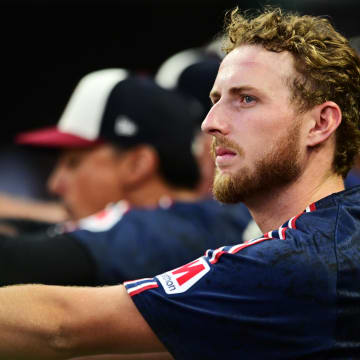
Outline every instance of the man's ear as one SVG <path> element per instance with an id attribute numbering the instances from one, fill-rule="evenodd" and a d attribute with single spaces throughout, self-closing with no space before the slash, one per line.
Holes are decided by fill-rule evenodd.
<path id="1" fill-rule="evenodd" d="M 156 150 L 152 147 L 148 145 L 141 145 L 127 151 L 126 156 L 122 165 L 122 171 L 124 176 L 126 172 L 126 177 L 125 181 L 129 186 L 134 185 L 150 177 L 152 174 L 157 172 L 158 168 L 158 156 Z"/>
<path id="2" fill-rule="evenodd" d="M 311 123 L 307 139 L 307 146 L 313 147 L 322 143 L 328 139 L 336 130 L 340 124 L 342 119 L 342 114 L 340 109 L 338 105 L 332 101 L 328 101 L 324 103 L 315 107 L 311 112 Z"/>

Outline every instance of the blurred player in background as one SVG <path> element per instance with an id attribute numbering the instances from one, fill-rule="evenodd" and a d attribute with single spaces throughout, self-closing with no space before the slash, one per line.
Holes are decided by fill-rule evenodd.
<path id="1" fill-rule="evenodd" d="M 212 136 L 200 130 L 201 123 L 209 111 L 212 105 L 209 95 L 214 83 L 219 67 L 221 60 L 224 55 L 219 48 L 220 40 L 215 38 L 209 45 L 197 48 L 187 49 L 175 54 L 166 60 L 159 68 L 155 75 L 155 79 L 162 87 L 178 91 L 186 96 L 197 99 L 202 105 L 204 113 L 199 118 L 198 128 L 199 132 L 195 138 L 194 147 L 194 152 L 198 161 L 202 179 L 198 186 L 198 191 L 201 196 L 208 197 L 213 197 L 212 191 L 215 169 L 215 164 L 213 158 L 209 156 L 211 149 Z M 261 231 L 252 218 L 245 231 L 243 239 L 251 239 L 261 235 Z M 234 206 L 233 210 L 234 212 L 238 206 L 240 214 L 244 205 L 240 203 Z"/>
<path id="2" fill-rule="evenodd" d="M 233 244 L 244 241 L 243 235 L 249 236 L 247 227 L 251 218 L 245 206 L 224 206 L 211 199 L 199 195 L 198 185 L 201 180 L 198 164 L 192 150 L 199 120 L 203 113 L 201 106 L 196 100 L 162 88 L 149 78 L 134 76 L 122 69 L 105 69 L 88 74 L 78 84 L 57 126 L 20 134 L 17 139 L 18 143 L 48 148 L 52 147 L 62 149 L 58 163 L 50 179 L 50 185 L 62 198 L 74 221 L 65 222 L 42 232 L 23 234 L 14 237 L 0 236 L 0 260 L 2 264 L 0 275 L 0 284 L 32 283 L 84 285 L 117 284 L 127 279 L 153 275 L 180 265 L 204 253 L 206 249 L 219 246 L 224 242 Z"/>
<path id="3" fill-rule="evenodd" d="M 214 83 L 221 59 L 216 53 L 210 52 L 205 48 L 192 48 L 180 52 L 167 59 L 159 68 L 155 76 L 155 80 L 163 87 L 169 89 L 174 89 L 188 96 L 195 97 L 202 105 L 204 110 L 203 115 L 199 117 L 199 121 L 198 125 L 199 133 L 194 144 L 194 150 L 196 153 L 202 175 L 203 180 L 199 185 L 199 192 L 205 196 L 213 196 L 211 191 L 215 169 L 213 159 L 209 156 L 210 150 L 211 136 L 203 133 L 200 130 L 201 123 L 211 107 L 211 102 L 209 96 L 210 91 Z"/>

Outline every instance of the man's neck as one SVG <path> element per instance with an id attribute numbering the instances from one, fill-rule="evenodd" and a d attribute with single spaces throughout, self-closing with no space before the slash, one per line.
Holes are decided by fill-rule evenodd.
<path id="1" fill-rule="evenodd" d="M 321 178 L 317 183 L 313 180 L 320 177 L 303 176 L 288 186 L 277 189 L 269 189 L 268 195 L 262 194 L 261 198 L 253 198 L 246 202 L 251 214 L 263 233 L 276 229 L 282 225 L 292 217 L 297 215 L 306 209 L 307 206 L 333 193 L 344 190 L 344 183 L 342 177 L 338 175 L 332 174 Z"/>
<path id="2" fill-rule="evenodd" d="M 180 188 L 176 188 L 168 185 L 158 178 L 148 179 L 146 183 L 134 190 L 126 192 L 125 200 L 129 201 L 132 206 L 153 208 L 158 206 L 162 201 L 162 200 L 166 198 L 172 201 L 183 201 L 190 202 L 195 201 L 199 199 L 197 192 L 189 189 Z"/>

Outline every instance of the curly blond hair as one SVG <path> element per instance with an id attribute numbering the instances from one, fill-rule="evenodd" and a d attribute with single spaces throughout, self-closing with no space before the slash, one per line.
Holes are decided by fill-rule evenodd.
<path id="1" fill-rule="evenodd" d="M 262 45 L 266 50 L 278 52 L 287 51 L 293 55 L 295 62 L 295 68 L 299 76 L 289 82 L 292 93 L 292 101 L 299 107 L 300 111 L 305 111 L 326 101 L 333 101 L 338 104 L 342 111 L 342 122 L 336 132 L 336 146 L 333 164 L 334 171 L 344 177 L 354 164 L 355 156 L 359 153 L 360 145 L 360 121 L 359 117 L 360 85 L 360 62 L 358 54 L 349 44 L 348 40 L 333 28 L 329 20 L 323 17 L 301 16 L 295 13 L 285 12 L 279 8 L 266 7 L 260 14 L 251 15 L 236 8 L 226 14 L 225 27 L 225 40 L 223 48 L 225 54 L 242 45 Z"/>

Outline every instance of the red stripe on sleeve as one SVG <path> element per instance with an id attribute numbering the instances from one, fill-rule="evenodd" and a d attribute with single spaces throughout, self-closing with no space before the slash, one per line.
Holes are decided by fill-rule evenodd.
<path id="1" fill-rule="evenodd" d="M 146 290 L 153 288 L 157 288 L 158 286 L 158 284 L 150 284 L 152 285 L 145 286 L 136 290 L 132 292 L 131 293 L 131 289 L 128 290 L 129 295 L 132 296 L 136 295 Z"/>

